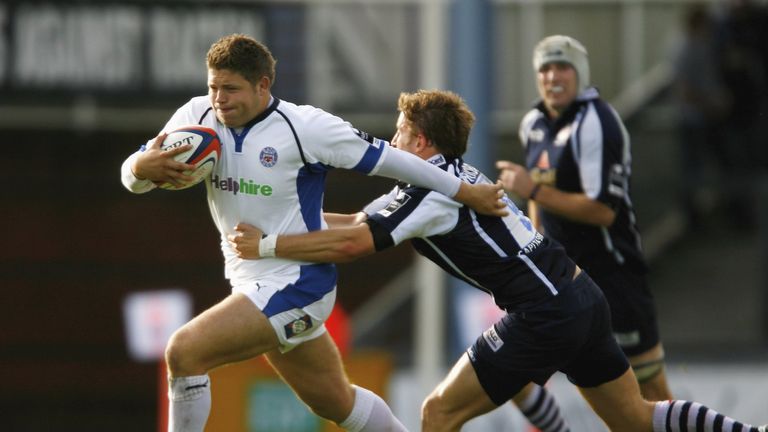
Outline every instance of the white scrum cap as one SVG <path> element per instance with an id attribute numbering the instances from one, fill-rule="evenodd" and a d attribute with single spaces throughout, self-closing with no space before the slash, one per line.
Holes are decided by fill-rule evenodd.
<path id="1" fill-rule="evenodd" d="M 554 35 L 545 38 L 538 43 L 533 52 L 533 63 L 534 71 L 538 72 L 542 65 L 554 62 L 564 62 L 573 66 L 577 73 L 578 79 L 578 87 L 580 92 L 587 88 L 590 84 L 590 77 L 588 57 L 587 51 L 583 45 L 575 39 L 568 36 L 560 35 Z"/>

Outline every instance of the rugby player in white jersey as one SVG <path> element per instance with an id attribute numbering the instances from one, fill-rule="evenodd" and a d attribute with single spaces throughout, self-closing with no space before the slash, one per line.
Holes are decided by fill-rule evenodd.
<path id="1" fill-rule="evenodd" d="M 228 239 L 239 257 L 262 261 L 287 258 L 315 262 L 344 262 L 385 249 L 410 239 L 415 249 L 449 273 L 492 295 L 495 303 L 508 313 L 479 337 L 422 405 L 422 430 L 429 432 L 457 431 L 468 420 L 502 405 L 532 381 L 543 385 L 556 370 L 566 374 L 612 431 L 628 432 L 696 431 L 701 432 L 764 432 L 767 426 L 755 427 L 735 421 L 697 403 L 684 401 L 649 402 L 642 398 L 637 381 L 627 359 L 612 334 L 609 307 L 598 285 L 567 256 L 561 244 L 539 233 L 511 201 L 508 217 L 482 216 L 437 192 L 401 183 L 388 194 L 369 204 L 362 212 L 348 215 L 328 215 L 334 228 L 297 235 L 277 235 L 267 232 L 270 246 L 264 249 L 261 229 L 244 223 Z M 391 143 L 434 164 L 469 183 L 490 181 L 462 159 L 474 117 L 458 95 L 441 91 L 422 91 L 400 96 L 397 132 Z"/>
<path id="2" fill-rule="evenodd" d="M 221 237 L 221 245 L 225 260 L 225 274 L 232 284 L 232 294 L 189 322 L 172 335 L 165 352 L 169 373 L 170 431 L 202 431 L 209 415 L 211 402 L 209 371 L 222 365 L 265 354 L 272 366 L 312 411 L 350 431 L 398 431 L 404 429 L 381 398 L 366 389 L 351 385 L 343 369 L 338 350 L 323 326 L 331 311 L 336 295 L 336 270 L 332 264 L 304 264 L 286 260 L 255 261 L 242 259 L 226 240 L 240 222 L 257 224 L 272 233 L 300 233 L 323 229 L 322 202 L 326 172 L 333 168 L 352 169 L 368 175 L 379 175 L 409 181 L 441 192 L 489 214 L 507 214 L 499 184 L 473 187 L 410 154 L 392 149 L 387 143 L 360 132 L 341 119 L 311 106 L 298 106 L 271 95 L 271 87 L 275 80 L 275 61 L 268 49 L 256 40 L 243 35 L 229 35 L 214 43 L 207 54 L 208 96 L 195 97 L 176 111 L 158 136 L 124 161 L 121 172 L 122 181 L 131 192 L 144 193 L 165 182 L 177 183 L 190 180 L 183 172 L 192 167 L 173 160 L 173 156 L 188 149 L 188 145 L 164 153 L 159 147 L 166 133 L 184 125 L 197 124 L 216 130 L 222 145 L 222 155 L 206 185 L 209 207 Z"/>

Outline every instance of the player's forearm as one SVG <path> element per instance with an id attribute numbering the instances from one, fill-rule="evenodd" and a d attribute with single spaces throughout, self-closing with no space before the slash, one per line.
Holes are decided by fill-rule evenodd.
<path id="1" fill-rule="evenodd" d="M 360 212 L 351 214 L 344 214 L 324 212 L 323 217 L 330 228 L 341 228 L 350 227 L 356 225 L 365 221 L 366 217 L 365 213 Z"/>
<path id="2" fill-rule="evenodd" d="M 130 191 L 136 193 L 144 193 L 155 188 L 155 184 L 146 179 L 140 179 L 133 173 L 133 165 L 138 154 L 137 153 L 128 157 L 123 163 L 121 167 L 121 183 Z"/>
<path id="3" fill-rule="evenodd" d="M 385 154 L 381 164 L 375 174 L 403 181 L 410 184 L 433 190 L 450 197 L 454 197 L 459 190 L 461 182 L 460 179 L 410 153 L 392 148 L 389 148 Z"/>
<path id="4" fill-rule="evenodd" d="M 615 218 L 615 212 L 608 206 L 598 201 L 592 199 L 581 193 L 574 193 L 564 192 L 550 186 L 542 185 L 536 194 L 535 203 L 540 207 L 549 212 L 579 223 L 606 227 L 611 226 Z"/>
<path id="5" fill-rule="evenodd" d="M 367 225 L 363 224 L 348 228 L 322 230 L 300 235 L 280 235 L 277 239 L 275 251 L 275 257 L 310 262 L 327 262 L 340 263 L 353 261 L 358 258 L 371 254 L 375 251 L 371 234 Z"/>

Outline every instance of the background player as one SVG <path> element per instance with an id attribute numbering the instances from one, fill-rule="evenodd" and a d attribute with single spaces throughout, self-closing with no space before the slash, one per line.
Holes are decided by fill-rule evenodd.
<path id="1" fill-rule="evenodd" d="M 508 161 L 498 161 L 496 166 L 502 170 L 499 177 L 508 191 L 528 200 L 529 215 L 537 228 L 562 244 L 571 258 L 591 276 L 603 291 L 611 308 L 612 325 L 615 337 L 630 361 L 644 397 L 650 400 L 672 399 L 664 370 L 664 352 L 660 341 L 655 304 L 646 280 L 647 267 L 643 255 L 629 188 L 631 171 L 630 139 L 623 123 L 613 108 L 600 98 L 596 88 L 590 86 L 588 53 L 581 43 L 568 36 L 556 35 L 542 39 L 533 50 L 533 64 L 537 79 L 537 87 L 541 100 L 522 120 L 519 131 L 521 142 L 525 150 L 526 168 Z"/>
<path id="2" fill-rule="evenodd" d="M 164 182 L 179 183 L 190 179 L 182 172 L 192 167 L 173 160 L 175 154 L 188 150 L 188 145 L 166 153 L 159 150 L 164 134 L 186 124 L 199 124 L 216 130 L 222 143 L 222 155 L 207 185 L 208 203 L 215 223 L 221 234 L 226 276 L 232 284 L 232 294 L 179 329 L 170 339 L 166 352 L 170 383 L 170 431 L 203 431 L 211 406 L 210 382 L 207 372 L 216 367 L 266 353 L 269 363 L 316 414 L 352 431 L 391 431 L 404 429 L 381 398 L 367 390 L 351 385 L 342 367 L 339 353 L 323 324 L 332 309 L 336 292 L 336 268 L 329 264 L 304 265 L 286 260 L 254 261 L 241 259 L 226 241 L 238 222 L 257 223 L 276 233 L 300 233 L 323 228 L 322 207 L 324 179 L 329 168 L 336 167 L 412 181 L 471 202 L 492 213 L 506 213 L 500 200 L 500 186 L 468 187 L 457 178 L 407 153 L 391 149 L 385 142 L 358 131 L 340 119 L 312 106 L 298 106 L 271 96 L 271 87 L 275 79 L 275 60 L 265 46 L 245 35 L 231 35 L 214 42 L 207 54 L 208 96 L 195 97 L 176 111 L 156 139 L 126 159 L 122 167 L 122 181 L 129 190 L 141 194 Z M 266 186 L 259 195 L 238 193 L 238 188 L 228 186 L 242 180 Z"/>
<path id="3" fill-rule="evenodd" d="M 391 192 L 368 205 L 362 212 L 348 215 L 327 215 L 335 228 L 298 235 L 267 235 L 251 224 L 240 224 L 228 240 L 239 256 L 257 262 L 287 258 L 313 262 L 343 262 L 380 251 L 410 238 L 415 249 L 451 274 L 492 295 L 497 305 L 508 312 L 503 318 L 481 335 L 426 400 L 421 410 L 424 431 L 458 431 L 465 422 L 506 402 L 531 381 L 543 384 L 557 370 L 565 372 L 612 431 L 737 431 L 764 432 L 767 428 L 744 425 L 693 402 L 679 401 L 649 402 L 642 398 L 635 376 L 611 332 L 608 304 L 594 281 L 571 260 L 557 242 L 537 232 L 528 219 L 508 200 L 510 214 L 503 218 L 482 216 L 439 193 L 400 183 Z M 450 92 L 422 91 L 412 94 L 401 94 L 398 106 L 401 111 L 392 145 L 417 155 L 468 183 L 489 182 L 483 174 L 461 160 L 474 117 L 460 98 Z"/>

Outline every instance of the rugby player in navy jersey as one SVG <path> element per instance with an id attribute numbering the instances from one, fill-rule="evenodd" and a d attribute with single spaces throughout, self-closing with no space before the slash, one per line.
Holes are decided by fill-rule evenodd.
<path id="1" fill-rule="evenodd" d="M 232 286 L 232 294 L 190 321 L 173 334 L 166 348 L 170 399 L 169 432 L 202 432 L 211 408 L 210 369 L 265 354 L 271 365 L 312 411 L 350 431 L 404 431 L 385 402 L 373 392 L 350 384 L 337 349 L 324 327 L 336 297 L 336 270 L 332 264 L 307 264 L 284 260 L 255 261 L 242 259 L 226 240 L 238 222 L 257 222 L 274 233 L 299 233 L 326 228 L 321 209 L 326 174 L 333 167 L 351 169 L 365 174 L 404 179 L 447 193 L 490 214 L 507 214 L 500 185 L 470 185 L 406 152 L 389 147 L 386 142 L 354 129 L 349 123 L 318 108 L 282 101 L 270 94 L 275 78 L 275 60 L 266 46 L 245 35 L 229 35 L 215 42 L 207 53 L 208 95 L 195 97 L 177 110 L 158 135 L 126 159 L 121 168 L 122 183 L 132 192 L 144 193 L 154 189 L 158 183 L 190 181 L 184 171 L 194 167 L 174 160 L 174 155 L 189 150 L 189 145 L 165 152 L 159 148 L 166 133 L 185 125 L 196 124 L 215 129 L 222 144 L 222 154 L 206 184 L 208 204 L 215 224 L 220 232 L 226 275 Z M 267 193 L 252 194 L 234 186 L 239 182 L 262 185 Z M 146 215 L 149 221 L 157 215 Z"/>
<path id="2" fill-rule="evenodd" d="M 508 191 L 528 200 L 528 214 L 538 230 L 561 243 L 570 257 L 583 269 L 587 271 L 604 293 L 610 306 L 614 336 L 632 365 L 643 395 L 648 400 L 672 399 L 664 370 L 664 353 L 660 339 L 653 296 L 647 286 L 646 269 L 629 189 L 631 169 L 630 139 L 623 123 L 613 108 L 599 97 L 598 90 L 590 85 L 587 51 L 580 42 L 568 36 L 556 35 L 545 38 L 534 48 L 533 61 L 540 101 L 521 121 L 519 136 L 525 151 L 526 167 L 507 161 L 499 161 L 500 179 Z"/>
<path id="3" fill-rule="evenodd" d="M 611 430 L 623 432 L 644 431 L 734 431 L 765 432 L 765 426 L 758 428 L 739 423 L 697 403 L 682 401 L 649 402 L 643 399 L 628 360 L 612 335 L 609 308 L 602 292 L 588 275 L 573 262 L 557 242 L 537 232 L 528 219 L 508 200 L 509 215 L 503 217 L 483 216 L 437 192 L 402 183 L 357 214 L 328 214 L 330 229 L 295 235 L 266 233 L 251 224 L 239 223 L 228 240 L 240 258 L 253 260 L 294 259 L 307 262 L 345 262 L 380 251 L 410 239 L 415 249 L 451 274 L 492 295 L 497 305 L 508 313 L 476 339 L 422 405 L 422 429 L 431 432 L 458 431 L 465 422 L 506 402 L 532 381 L 543 385 L 557 370 L 567 375 Z M 484 175 L 462 160 L 474 117 L 459 96 L 446 91 L 421 91 L 411 94 L 401 94 L 398 106 L 400 113 L 392 146 L 409 151 L 469 183 L 490 182 Z"/>

